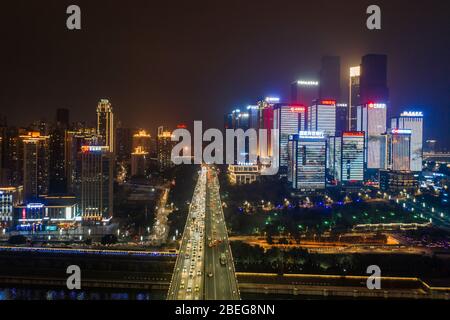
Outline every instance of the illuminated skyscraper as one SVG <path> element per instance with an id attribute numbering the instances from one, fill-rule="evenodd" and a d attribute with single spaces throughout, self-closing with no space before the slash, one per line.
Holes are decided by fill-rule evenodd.
<path id="1" fill-rule="evenodd" d="M 53 127 L 50 134 L 50 166 L 51 170 L 49 172 L 50 176 L 49 185 L 49 194 L 62 194 L 67 192 L 66 160 L 65 153 L 66 148 L 65 147 L 66 130 L 68 130 L 69 122 L 69 111 L 66 109 L 57 109 L 56 123 Z"/>
<path id="2" fill-rule="evenodd" d="M 385 169 L 383 158 L 383 150 L 385 150 L 385 138 L 383 135 L 386 131 L 386 124 L 387 108 L 385 103 L 370 103 L 357 107 L 357 131 L 361 131 L 365 133 L 365 137 L 366 153 L 365 158 L 367 162 L 367 169 Z"/>
<path id="3" fill-rule="evenodd" d="M 327 174 L 331 180 L 335 183 L 339 183 L 341 181 L 341 177 L 342 147 L 342 137 L 338 136 L 328 136 L 327 139 Z"/>
<path id="4" fill-rule="evenodd" d="M 81 211 L 83 220 L 88 221 L 99 221 L 113 217 L 113 170 L 114 163 L 113 155 L 107 146 L 82 146 L 79 156 L 79 161 L 81 176 Z"/>
<path id="5" fill-rule="evenodd" d="M 99 136 L 99 143 L 104 146 L 108 146 L 111 153 L 115 153 L 115 141 L 114 116 L 112 107 L 110 102 L 106 99 L 102 99 L 98 104 L 97 109 L 97 133 Z"/>
<path id="6" fill-rule="evenodd" d="M 122 162 L 129 163 L 131 159 L 131 154 L 133 151 L 133 134 L 134 130 L 131 128 L 123 127 L 118 125 L 116 129 L 116 133 L 115 137 L 116 147 L 115 149 L 117 161 Z"/>
<path id="7" fill-rule="evenodd" d="M 306 106 L 302 105 L 277 104 L 274 106 L 273 119 L 273 129 L 279 129 L 279 156 L 280 174 L 287 174 L 288 158 L 287 147 L 290 134 L 291 135 L 296 134 L 300 131 L 305 131 L 305 125 L 306 121 L 305 116 L 306 110 Z"/>
<path id="8" fill-rule="evenodd" d="M 43 136 L 38 132 L 30 132 L 26 135 L 19 136 L 23 143 L 23 184 L 25 201 L 31 201 L 39 196 L 48 194 L 49 182 L 49 136 Z"/>
<path id="9" fill-rule="evenodd" d="M 410 171 L 410 163 L 411 141 L 411 135 L 412 131 L 408 129 L 391 129 L 390 133 L 387 136 L 388 141 L 387 142 L 388 150 L 387 148 L 388 168 L 394 171 Z"/>
<path id="10" fill-rule="evenodd" d="M 410 170 L 416 172 L 422 171 L 423 151 L 423 112 L 403 112 L 399 118 L 393 118 L 391 122 L 391 128 L 396 129 L 411 129 L 411 159 Z"/>
<path id="11" fill-rule="evenodd" d="M 316 100 L 313 104 L 309 109 L 309 120 L 308 127 L 310 131 L 322 131 L 325 135 L 334 136 L 336 133 L 336 100 Z"/>
<path id="12" fill-rule="evenodd" d="M 292 188 L 305 192 L 325 189 L 326 185 L 326 166 L 327 144 L 326 139 L 323 132 L 307 131 L 300 131 L 298 135 L 292 135 L 289 137 L 288 150 L 289 159 L 288 178 L 291 184 Z"/>
<path id="13" fill-rule="evenodd" d="M 349 88 L 349 97 L 348 118 L 347 116 L 348 124 L 348 130 L 351 131 L 356 130 L 357 114 L 357 107 L 361 105 L 360 86 L 360 82 L 361 68 L 360 66 L 350 67 Z"/>
<path id="14" fill-rule="evenodd" d="M 174 164 L 171 160 L 171 153 L 174 143 L 171 139 L 173 134 L 169 131 L 165 130 L 162 126 L 158 128 L 157 141 L 157 157 L 159 169 L 161 171 L 163 171 L 174 166 Z"/>
<path id="15" fill-rule="evenodd" d="M 14 210 L 14 206 L 21 204 L 23 200 L 22 195 L 23 190 L 22 186 L 16 187 L 0 187 L 0 226 L 11 223 L 13 219 Z"/>
<path id="16" fill-rule="evenodd" d="M 140 130 L 134 134 L 133 137 L 133 150 L 136 150 L 136 148 L 142 147 L 142 150 L 148 153 L 150 152 L 151 146 L 151 135 L 144 130 Z"/>
<path id="17" fill-rule="evenodd" d="M 364 180 L 365 158 L 365 137 L 364 132 L 344 132 L 342 136 L 342 179 L 342 183 L 347 185 L 352 184 L 362 184 Z"/>
<path id="18" fill-rule="evenodd" d="M 131 155 L 131 175 L 134 176 L 144 176 L 146 173 L 147 163 L 147 159 L 149 154 L 142 146 L 138 146 L 135 150 Z"/>
<path id="19" fill-rule="evenodd" d="M 291 103 L 299 104 L 303 104 L 309 107 L 315 100 L 319 98 L 319 82 L 315 80 L 299 80 L 292 83 L 291 88 Z"/>

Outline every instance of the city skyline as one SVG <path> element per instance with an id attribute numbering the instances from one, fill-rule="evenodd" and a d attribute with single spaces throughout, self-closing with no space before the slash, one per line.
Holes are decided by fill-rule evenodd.
<path id="1" fill-rule="evenodd" d="M 216 116 L 231 109 L 253 104 L 258 98 L 270 95 L 280 96 L 285 103 L 289 101 L 291 83 L 298 80 L 319 78 L 320 64 L 322 56 L 332 55 L 341 56 L 341 95 L 346 102 L 349 68 L 359 64 L 362 56 L 368 53 L 379 53 L 388 55 L 389 119 L 404 110 L 422 110 L 427 120 L 424 129 L 425 139 L 437 139 L 441 145 L 448 148 L 449 141 L 441 138 L 446 134 L 447 109 L 446 93 L 450 82 L 448 66 L 443 63 L 441 68 L 429 68 L 432 61 L 445 61 L 450 49 L 444 38 L 448 26 L 439 17 L 444 11 L 438 2 L 430 8 L 433 14 L 422 16 L 413 38 L 409 39 L 384 31 L 394 23 L 398 30 L 407 30 L 416 24 L 421 13 L 418 5 L 399 1 L 396 5 L 382 1 L 384 29 L 371 32 L 365 28 L 365 4 L 356 2 L 343 8 L 336 4 L 327 4 L 331 8 L 322 13 L 318 4 L 297 5 L 288 1 L 277 4 L 248 4 L 234 12 L 230 6 L 218 9 L 202 5 L 199 13 L 195 4 L 180 20 L 184 7 L 157 7 L 139 2 L 124 12 L 117 4 L 106 4 L 101 10 L 95 5 L 80 1 L 84 27 L 77 33 L 71 33 L 65 28 L 56 27 L 66 19 L 64 3 L 52 3 L 43 10 L 38 4 L 27 4 L 36 10 L 19 11 L 26 4 L 8 5 L 10 15 L 1 21 L 16 28 L 6 39 L 12 50 L 0 54 L 1 61 L 8 61 L 2 81 L 3 93 L 0 104 L 9 110 L 8 124 L 22 126 L 39 118 L 53 119 L 55 108 L 70 108 L 72 120 L 80 120 L 102 98 L 110 99 L 118 119 L 126 126 L 150 128 L 153 133 L 160 124 L 174 127 L 179 123 L 191 123 L 195 120 L 203 120 L 208 127 L 221 127 L 221 118 Z M 293 17 L 296 12 L 311 12 L 294 23 L 289 19 L 275 28 L 269 28 L 249 13 L 255 12 L 274 21 L 282 20 L 288 10 Z M 326 25 L 316 26 L 305 35 L 301 30 L 310 26 L 313 18 L 319 16 L 325 20 L 336 19 L 342 23 L 329 34 Z M 102 16 L 125 20 L 119 25 L 109 23 L 108 28 L 98 23 Z M 360 18 L 350 22 L 345 17 L 359 12 Z M 162 21 L 154 12 L 161 12 L 169 21 Z M 181 28 L 189 20 L 189 33 Z M 434 33 L 433 42 L 426 38 L 429 33 Z M 101 38 L 106 31 L 116 35 Z M 258 48 L 266 47 L 275 49 L 262 52 Z M 13 20 L 20 13 L 23 17 L 19 20 Z M 42 27 L 36 30 L 32 27 L 38 24 Z M 243 31 L 234 39 L 237 30 Z M 163 110 L 173 110 L 170 115 Z M 423 44 L 416 48 L 417 41 Z M 171 37 L 169 43 L 164 37 Z M 27 110 L 20 113 L 13 110 Z"/>

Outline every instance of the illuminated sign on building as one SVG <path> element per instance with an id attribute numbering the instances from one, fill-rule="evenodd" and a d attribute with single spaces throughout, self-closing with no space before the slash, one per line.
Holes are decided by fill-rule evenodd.
<path id="1" fill-rule="evenodd" d="M 408 129 L 392 129 L 391 132 L 393 134 L 411 134 L 412 132 L 412 130 Z"/>
<path id="2" fill-rule="evenodd" d="M 324 138 L 324 132 L 322 131 L 300 131 L 299 133 L 299 137 L 302 138 L 313 138 L 311 139 L 320 138 Z"/>
<path id="3" fill-rule="evenodd" d="M 335 105 L 338 107 L 348 107 L 348 104 L 346 103 L 339 103 Z"/>
<path id="4" fill-rule="evenodd" d="M 249 105 L 247 108 L 247 110 L 257 110 L 260 108 L 257 106 L 253 105 Z"/>
<path id="5" fill-rule="evenodd" d="M 310 81 L 304 80 L 301 80 L 297 81 L 297 84 L 303 86 L 318 86 L 319 84 L 319 82 L 317 81 Z"/>
<path id="6" fill-rule="evenodd" d="M 265 100 L 267 103 L 278 103 L 280 102 L 280 98 L 276 97 L 266 97 Z"/>
<path id="7" fill-rule="evenodd" d="M 344 136 L 348 137 L 351 136 L 363 136 L 365 135 L 364 132 L 344 132 L 343 135 Z"/>
<path id="8" fill-rule="evenodd" d="M 327 99 L 325 100 L 320 100 L 319 103 L 321 105 L 334 105 L 336 104 L 336 100 Z"/>
<path id="9" fill-rule="evenodd" d="M 423 117 L 423 112 L 415 111 L 405 111 L 400 114 L 401 117 Z"/>
<path id="10" fill-rule="evenodd" d="M 82 146 L 81 149 L 82 152 L 95 152 L 108 151 L 109 149 L 109 147 L 107 146 Z"/>
<path id="11" fill-rule="evenodd" d="M 293 112 L 305 112 L 306 110 L 306 108 L 305 107 L 297 106 L 292 106 L 291 108 L 290 106 L 290 111 Z"/>
<path id="12" fill-rule="evenodd" d="M 38 203 L 31 203 L 27 205 L 27 208 L 30 209 L 40 209 L 44 207 L 44 204 Z"/>
<path id="13" fill-rule="evenodd" d="M 372 102 L 368 103 L 368 105 L 369 108 L 380 109 L 384 109 L 386 108 L 386 104 L 382 103 L 374 103 Z"/>

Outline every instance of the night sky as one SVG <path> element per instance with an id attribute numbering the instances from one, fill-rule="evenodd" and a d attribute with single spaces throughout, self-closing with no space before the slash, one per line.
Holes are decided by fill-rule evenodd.
<path id="1" fill-rule="evenodd" d="M 222 128 L 224 112 L 253 103 L 260 97 L 278 95 L 288 101 L 291 82 L 297 79 L 316 77 L 322 55 L 341 55 L 343 95 L 346 91 L 348 66 L 360 64 L 360 56 L 369 53 L 388 54 L 388 83 L 390 91 L 390 117 L 405 109 L 423 110 L 425 114 L 425 138 L 437 138 L 443 145 L 450 146 L 450 9 L 449 2 L 440 0 L 416 1 L 336 1 L 279 1 L 251 0 L 229 1 L 187 1 L 39 0 L 2 0 L 0 28 L 2 44 L 0 48 L 1 81 L 0 88 L 0 113 L 6 114 L 10 125 L 26 125 L 37 119 L 53 120 L 57 107 L 71 108 L 71 119 L 94 122 L 96 102 L 101 98 L 110 98 L 116 113 L 125 126 L 146 127 L 154 131 L 159 124 L 174 125 L 181 122 L 190 123 L 194 120 L 205 120 L 205 126 Z M 371 31 L 366 28 L 366 7 L 376 3 L 382 8 L 382 31 Z M 82 12 L 82 31 L 66 30 L 66 7 L 71 4 L 80 5 Z"/>

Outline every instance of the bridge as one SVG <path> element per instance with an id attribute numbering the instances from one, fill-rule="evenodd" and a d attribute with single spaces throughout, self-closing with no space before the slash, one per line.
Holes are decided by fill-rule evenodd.
<path id="1" fill-rule="evenodd" d="M 219 185 L 217 173 L 214 169 L 203 166 L 196 185 L 180 247 L 167 297 L 168 300 L 240 300 L 232 255 L 230 247 L 219 192 Z"/>

